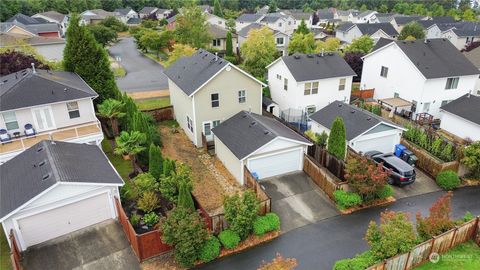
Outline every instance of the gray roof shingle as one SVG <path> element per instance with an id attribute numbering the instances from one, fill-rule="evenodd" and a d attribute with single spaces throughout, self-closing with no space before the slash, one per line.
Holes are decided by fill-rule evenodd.
<path id="1" fill-rule="evenodd" d="M 69 72 L 59 71 L 49 71 L 37 69 L 35 73 L 30 69 L 26 69 L 21 71 L 0 77 L 0 111 L 4 111 L 57 102 L 86 98 L 92 98 L 98 96 L 77 74 Z"/>
<path id="2" fill-rule="evenodd" d="M 422 17 L 420 16 L 398 16 L 394 18 L 397 25 L 404 25 L 409 23 L 413 21 L 417 21 L 421 20 Z"/>
<path id="3" fill-rule="evenodd" d="M 378 31 L 379 30 L 381 30 L 390 36 L 397 36 L 398 34 L 397 30 L 395 29 L 391 23 L 360 23 L 355 25 L 359 28 L 363 35 L 372 35 Z"/>
<path id="4" fill-rule="evenodd" d="M 459 98 L 450 102 L 447 104 L 441 107 L 441 109 L 448 112 L 470 121 L 479 125 L 480 125 L 480 97 L 470 94 L 466 94 Z"/>
<path id="5" fill-rule="evenodd" d="M 42 16 L 50 18 L 59 22 L 62 22 L 67 15 L 54 11 L 49 11 L 40 13 L 36 14 L 38 15 L 42 15 Z"/>
<path id="6" fill-rule="evenodd" d="M 284 125 L 280 122 L 272 118 L 244 111 L 242 111 L 223 122 L 218 126 L 212 129 L 212 131 L 218 139 L 223 143 L 240 161 L 277 137 L 281 137 L 297 141 L 306 144 L 311 144 L 308 140 Z"/>
<path id="7" fill-rule="evenodd" d="M 261 14 L 251 14 L 245 13 L 241 15 L 235 20 L 238 22 L 255 22 L 262 18 L 265 15 Z"/>
<path id="8" fill-rule="evenodd" d="M 0 169 L 2 177 L 0 183 L 0 218 L 4 217 L 44 191 L 59 182 L 70 183 L 86 183 L 123 185 L 123 181 L 110 164 L 105 155 L 99 147 L 94 145 L 71 143 L 57 141 L 53 142 L 44 140 L 36 144 L 0 166 Z"/>
<path id="9" fill-rule="evenodd" d="M 157 8 L 155 7 L 151 7 L 145 6 L 147 7 L 143 7 L 139 12 L 139 13 L 146 14 L 150 14 L 157 10 Z"/>
<path id="10" fill-rule="evenodd" d="M 238 30 L 238 35 L 242 37 L 248 37 L 248 34 L 250 30 L 255 29 L 260 29 L 267 26 L 265 26 L 259 23 L 252 23 L 242 28 L 239 32 Z"/>
<path id="11" fill-rule="evenodd" d="M 9 18 L 6 22 L 18 22 L 22 24 L 28 25 L 29 24 L 36 24 L 43 23 L 43 21 L 41 21 L 36 18 L 35 18 L 25 15 L 21 13 L 18 13 L 13 16 Z"/>

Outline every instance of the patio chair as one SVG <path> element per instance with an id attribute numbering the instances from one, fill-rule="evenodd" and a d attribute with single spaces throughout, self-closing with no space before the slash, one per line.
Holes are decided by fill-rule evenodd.
<path id="1" fill-rule="evenodd" d="M 0 129 L 0 140 L 3 144 L 4 143 L 11 141 L 11 136 L 12 135 L 8 134 L 7 130 L 3 129 Z"/>
<path id="2" fill-rule="evenodd" d="M 25 136 L 29 137 L 34 136 L 36 135 L 36 131 L 35 130 L 31 124 L 27 124 L 23 127 L 25 128 L 24 134 L 25 132 Z"/>

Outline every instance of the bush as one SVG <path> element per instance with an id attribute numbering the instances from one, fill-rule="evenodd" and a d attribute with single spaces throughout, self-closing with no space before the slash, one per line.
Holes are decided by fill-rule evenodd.
<path id="1" fill-rule="evenodd" d="M 343 190 L 338 190 L 334 192 L 334 194 L 335 202 L 340 209 L 347 209 L 353 207 L 362 203 L 362 200 L 359 194 L 352 192 L 347 192 Z"/>
<path id="2" fill-rule="evenodd" d="M 130 222 L 134 227 L 139 226 L 137 225 L 141 222 L 139 221 L 143 218 L 141 216 L 137 214 L 133 214 L 130 218 Z"/>
<path id="3" fill-rule="evenodd" d="M 450 170 L 446 170 L 439 173 L 436 178 L 436 181 L 439 186 L 445 190 L 451 190 L 457 188 L 460 184 L 460 180 L 456 172 Z"/>
<path id="4" fill-rule="evenodd" d="M 343 119 L 340 117 L 336 117 L 332 124 L 330 134 L 328 138 L 328 142 L 327 147 L 328 152 L 339 159 L 344 160 L 346 152 L 346 131 Z"/>
<path id="5" fill-rule="evenodd" d="M 363 270 L 375 264 L 377 261 L 371 251 L 366 251 L 366 252 L 359 254 L 352 258 L 340 260 L 336 262 L 333 268 L 335 270 Z"/>
<path id="6" fill-rule="evenodd" d="M 211 261 L 219 256 L 220 252 L 220 243 L 217 237 L 213 236 L 211 238 L 206 241 L 205 242 L 200 249 L 200 252 L 199 257 L 202 262 L 207 262 Z"/>
<path id="7" fill-rule="evenodd" d="M 439 198 L 432 206 L 429 210 L 429 216 L 424 218 L 422 217 L 419 211 L 416 216 L 417 222 L 417 233 L 423 240 L 427 240 L 431 238 L 449 230 L 453 228 L 454 224 L 451 220 L 450 216 L 451 210 L 451 191 Z"/>
<path id="8" fill-rule="evenodd" d="M 267 263 L 263 262 L 259 269 L 257 270 L 294 270 L 298 264 L 296 259 L 292 258 L 286 258 L 282 257 L 278 252 L 276 256 L 271 262 Z"/>
<path id="9" fill-rule="evenodd" d="M 391 196 L 393 196 L 393 188 L 389 185 L 385 185 L 384 188 L 377 193 L 377 197 L 380 199 L 385 199 Z"/>
<path id="10" fill-rule="evenodd" d="M 277 214 L 273 213 L 268 213 L 264 216 L 258 216 L 254 222 L 253 227 L 254 234 L 258 236 L 261 236 L 268 232 L 275 231 L 280 229 L 280 220 Z"/>
<path id="11" fill-rule="evenodd" d="M 155 190 L 157 185 L 156 182 L 155 178 L 149 173 L 143 173 L 138 175 L 132 180 L 137 188 L 139 193 L 143 194 L 144 192 L 151 191 Z"/>
<path id="12" fill-rule="evenodd" d="M 218 235 L 218 237 L 223 246 L 227 249 L 232 249 L 236 247 L 239 243 L 241 239 L 240 238 L 238 234 L 232 230 L 228 229 L 223 231 Z"/>
<path id="13" fill-rule="evenodd" d="M 461 163 L 465 165 L 470 171 L 470 175 L 477 179 L 480 179 L 480 141 L 476 141 L 464 149 L 463 154 L 463 158 L 461 159 Z"/>
<path id="14" fill-rule="evenodd" d="M 152 191 L 148 191 L 144 193 L 143 193 L 139 200 L 138 198 L 137 204 L 137 208 L 147 213 L 151 212 L 157 208 L 158 208 L 159 204 L 159 199 L 156 193 Z"/>
<path id="15" fill-rule="evenodd" d="M 384 170 L 382 164 L 376 164 L 364 156 L 357 158 L 349 158 L 345 169 L 345 177 L 353 191 L 361 196 L 363 202 L 370 202 L 378 198 L 378 194 L 382 191 L 387 184 L 388 175 L 390 174 L 390 170 Z"/>
<path id="16" fill-rule="evenodd" d="M 160 179 L 163 169 L 163 159 L 160 147 L 152 143 L 150 146 L 149 151 L 149 171 L 152 176 L 156 179 Z"/>
<path id="17" fill-rule="evenodd" d="M 237 58 L 234 56 L 225 56 L 224 59 L 229 62 L 235 65 L 239 64 L 238 63 Z"/>
<path id="18" fill-rule="evenodd" d="M 150 228 L 157 224 L 159 221 L 159 217 L 155 212 L 151 212 L 146 214 L 145 214 L 142 219 L 145 224 Z"/>
<path id="19" fill-rule="evenodd" d="M 253 224 L 257 216 L 259 203 L 257 199 L 255 194 L 251 191 L 247 191 L 241 196 L 237 195 L 226 197 L 224 200 L 225 218 L 229 225 L 231 230 L 235 231 L 242 239 L 245 239 L 251 232 L 253 228 Z"/>
<path id="20" fill-rule="evenodd" d="M 133 182 L 134 181 L 125 181 L 125 182 L 124 186 L 121 187 L 120 194 L 122 200 L 135 201 L 137 200 L 139 196 L 138 191 Z"/>

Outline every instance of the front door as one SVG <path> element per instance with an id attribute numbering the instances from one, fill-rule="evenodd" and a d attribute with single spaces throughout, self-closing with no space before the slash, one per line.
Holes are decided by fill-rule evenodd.
<path id="1" fill-rule="evenodd" d="M 212 126 L 212 122 L 210 121 L 203 123 L 203 132 L 207 141 L 212 141 L 213 139 L 213 133 L 211 132 Z"/>
<path id="2" fill-rule="evenodd" d="M 32 109 L 33 116 L 35 121 L 35 128 L 36 128 L 38 132 L 48 130 L 54 129 L 55 125 L 52 112 L 50 107 L 40 107 L 42 108 L 38 108 Z"/>

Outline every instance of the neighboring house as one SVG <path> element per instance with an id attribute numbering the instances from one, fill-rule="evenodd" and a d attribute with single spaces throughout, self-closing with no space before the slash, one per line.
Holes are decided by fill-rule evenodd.
<path id="1" fill-rule="evenodd" d="M 217 16 L 213 14 L 207 13 L 206 14 L 206 20 L 209 24 L 218 26 L 224 29 L 228 28 L 227 27 L 226 24 L 227 22 L 228 21 L 223 18 Z"/>
<path id="2" fill-rule="evenodd" d="M 52 37 L 32 36 L 13 34 L 7 33 L 0 33 L 0 48 L 21 48 L 25 46 L 31 46 L 39 55 L 43 56 L 46 60 L 51 61 L 61 61 L 63 58 L 63 52 L 66 43 L 64 39 L 56 37 Z"/>
<path id="3" fill-rule="evenodd" d="M 245 167 L 254 175 L 261 179 L 292 172 L 303 170 L 303 161 L 307 146 L 312 145 L 312 143 L 300 135 L 284 125 L 276 119 L 245 111 L 241 111 L 219 125 L 212 130 L 215 138 L 215 152 L 218 158 L 236 179 L 240 184 L 244 185 L 245 181 L 244 177 Z"/>
<path id="4" fill-rule="evenodd" d="M 10 22 L 0 23 L 0 33 L 6 33 L 23 35 L 32 36 L 55 37 L 60 38 L 61 34 L 60 25 L 55 23 L 51 23 L 45 22 L 47 23 L 31 24 L 24 24 L 17 21 Z"/>
<path id="5" fill-rule="evenodd" d="M 154 13 L 156 13 L 159 9 L 156 7 L 151 7 L 145 6 L 147 7 L 143 7 L 138 13 L 140 18 L 142 18 L 142 19 L 147 17 Z M 158 18 L 158 14 L 157 13 L 157 18 L 159 19 L 161 18 Z"/>
<path id="6" fill-rule="evenodd" d="M 310 116 L 311 122 L 311 130 L 320 134 L 325 131 L 329 135 L 330 129 L 336 117 L 341 117 L 345 125 L 347 145 L 356 151 L 364 153 L 368 151 L 376 150 L 385 153 L 393 152 L 396 144 L 399 144 L 402 133 L 405 129 L 372 113 L 349 104 L 338 101 L 334 101 L 322 109 Z"/>
<path id="7" fill-rule="evenodd" d="M 366 11 L 359 13 L 357 17 L 356 23 L 376 23 L 376 16 L 374 16 L 378 13 L 377 11 L 367 10 Z"/>
<path id="8" fill-rule="evenodd" d="M 272 29 L 284 33 L 288 35 L 292 34 L 296 28 L 296 23 L 295 19 L 291 16 L 287 15 L 283 13 L 267 13 L 260 21 L 260 23 L 267 26 Z"/>
<path id="9" fill-rule="evenodd" d="M 393 39 L 397 39 L 398 33 L 393 26 L 389 23 L 360 23 L 356 24 L 348 22 L 339 26 L 336 30 L 335 37 L 344 42 L 350 44 L 355 39 L 360 37 L 364 35 L 369 35 L 376 43 L 380 38 Z"/>
<path id="10" fill-rule="evenodd" d="M 117 215 L 114 198 L 119 198 L 119 189 L 124 183 L 105 155 L 99 147 L 92 145 L 71 143 L 56 141 L 42 140 L 11 160 L 1 165 L 2 179 L 0 183 L 0 219 L 5 235 L 9 235 L 12 230 L 19 248 L 22 252 L 28 248 L 107 220 L 116 219 Z M 11 247 L 10 237 L 6 238 Z"/>
<path id="11" fill-rule="evenodd" d="M 126 23 L 127 26 L 139 26 L 141 24 L 142 20 L 141 18 L 130 18 Z"/>
<path id="12" fill-rule="evenodd" d="M 167 23 L 166 28 L 170 30 L 174 30 L 175 28 L 176 20 L 178 15 L 179 14 L 175 15 L 167 19 Z"/>
<path id="13" fill-rule="evenodd" d="M 253 23 L 259 23 L 261 19 L 262 20 L 265 15 L 263 14 L 252 14 L 244 13 L 237 18 L 235 22 L 236 22 L 236 28 L 237 32 L 241 31 L 243 28 Z"/>
<path id="14" fill-rule="evenodd" d="M 167 19 L 173 11 L 172 9 L 157 9 L 155 13 L 156 13 L 156 16 L 158 20 Z"/>
<path id="15" fill-rule="evenodd" d="M 469 139 L 475 141 L 480 141 L 480 97 L 468 94 L 466 94 L 457 99 L 450 102 L 440 108 L 441 116 L 440 128 L 463 139 Z"/>
<path id="16" fill-rule="evenodd" d="M 473 64 L 480 70 L 480 47 L 479 47 L 467 52 L 468 51 L 463 52 L 463 56 L 464 54 L 468 60 Z M 475 87 L 473 92 L 472 90 L 472 94 L 479 96 L 480 96 L 480 78 L 479 76 Z"/>
<path id="17" fill-rule="evenodd" d="M 329 22 L 335 19 L 334 17 L 334 13 L 327 9 L 321 9 L 323 10 L 318 10 L 316 13 L 316 19 L 318 20 L 315 25 L 319 26 L 321 25 L 325 25 Z"/>
<path id="18" fill-rule="evenodd" d="M 381 99 L 399 97 L 412 103 L 412 115 L 426 112 L 437 118 L 439 117 L 439 108 L 449 102 L 473 90 L 480 74 L 479 70 L 446 39 L 432 39 L 430 40 L 402 41 L 392 41 L 364 56 L 361 84 L 362 88 L 366 89 L 375 88 L 374 98 Z"/>
<path id="19" fill-rule="evenodd" d="M 337 19 L 343 22 L 351 22 L 353 23 L 357 21 L 357 18 L 359 14 L 359 12 L 360 11 L 351 9 L 352 10 L 338 10 L 338 8 L 334 14 L 334 19 Z"/>
<path id="20" fill-rule="evenodd" d="M 390 22 L 398 32 L 399 34 L 405 25 L 414 21 L 416 21 L 417 22 L 425 19 L 425 17 L 419 16 L 395 16 L 391 22 Z"/>
<path id="21" fill-rule="evenodd" d="M 282 13 L 289 15 L 294 18 L 295 22 L 293 23 L 298 27 L 303 19 L 308 28 L 310 28 L 312 27 L 313 17 L 313 13 L 311 12 L 305 12 L 302 10 L 293 9 L 291 10 L 282 10 Z"/>
<path id="22" fill-rule="evenodd" d="M 99 23 L 108 17 L 114 17 L 118 18 L 119 16 L 120 15 L 116 12 L 109 12 L 102 9 L 95 9 L 93 10 L 87 10 L 81 13 L 80 16 L 81 17 L 80 24 L 84 25 L 93 24 L 97 24 Z"/>
<path id="23" fill-rule="evenodd" d="M 273 33 L 277 50 L 282 56 L 284 55 L 288 55 L 288 46 L 290 37 L 291 36 L 284 33 L 270 28 L 270 29 Z M 248 33 L 253 29 L 259 29 L 263 27 L 265 27 L 265 25 L 258 23 L 251 23 L 238 32 L 238 36 L 239 48 L 241 48 L 241 46 L 248 36 Z"/>
<path id="24" fill-rule="evenodd" d="M 333 37 L 332 36 L 325 33 L 324 30 L 318 28 L 314 28 L 310 30 L 314 33 L 314 38 L 316 41 L 320 40 L 324 40 L 329 37 Z"/>
<path id="25" fill-rule="evenodd" d="M 279 105 L 280 112 L 290 109 L 303 111 L 303 113 L 309 115 L 324 107 L 335 100 L 339 100 L 349 102 L 351 91 L 352 79 L 356 74 L 345 61 L 342 57 L 335 53 L 320 53 L 318 54 L 296 54 L 279 58 L 267 66 L 268 72 L 268 82 L 272 100 Z"/>
<path id="26" fill-rule="evenodd" d="M 38 13 L 32 16 L 34 18 L 38 18 L 42 19 L 51 23 L 55 23 L 59 24 L 61 33 L 62 38 L 63 37 L 65 36 L 68 25 L 68 21 L 69 19 L 68 15 L 63 14 L 55 11 L 50 11 L 46 12 Z"/>
<path id="27" fill-rule="evenodd" d="M 226 53 L 226 49 L 227 35 L 228 31 L 223 27 L 217 25 L 207 24 L 208 30 L 211 36 L 212 40 L 210 44 L 209 48 L 219 52 L 221 56 Z M 235 48 L 237 48 L 237 34 L 233 33 L 232 34 L 232 50 L 235 54 L 236 52 Z"/>
<path id="28" fill-rule="evenodd" d="M 131 8 L 120 8 L 113 11 L 117 13 L 117 15 L 116 17 L 122 22 L 126 24 L 129 19 L 134 18 L 139 18 L 139 14 Z"/>
<path id="29" fill-rule="evenodd" d="M 460 22 L 452 24 L 446 24 L 450 28 L 442 32 L 441 37 L 446 38 L 452 42 L 458 50 L 464 49 L 466 46 L 472 42 L 480 40 L 480 23 L 476 22 Z"/>
<path id="30" fill-rule="evenodd" d="M 221 58 L 204 50 L 200 49 L 193 55 L 189 57 L 182 57 L 174 63 L 165 71 L 169 84 L 171 102 L 174 108 L 174 117 L 196 147 L 201 147 L 203 136 L 208 141 L 213 141 L 213 135 L 210 130 L 243 109 L 255 113 L 262 113 L 262 91 L 264 84 L 236 66 Z"/>
<path id="31" fill-rule="evenodd" d="M 103 139 L 103 135 L 99 122 L 96 118 L 92 100 L 98 96 L 77 74 L 69 72 L 25 69 L 5 76 L 0 77 L 2 91 L 0 93 L 0 129 L 12 138 L 8 141 L 2 140 L 0 147 L 0 163 L 7 161 L 27 149 L 32 145 L 43 139 L 49 139 L 80 143 L 85 143 L 99 145 Z M 30 124 L 35 131 L 35 136 L 27 136 L 27 130 L 31 130 L 25 126 Z"/>

